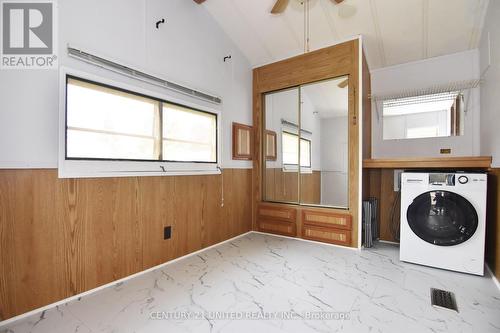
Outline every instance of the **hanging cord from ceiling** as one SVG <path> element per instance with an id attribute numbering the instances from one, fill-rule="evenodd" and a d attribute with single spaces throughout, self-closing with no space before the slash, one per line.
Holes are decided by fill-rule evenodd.
<path id="1" fill-rule="evenodd" d="M 218 168 L 220 172 L 221 182 L 220 181 L 221 191 L 221 197 L 220 206 L 221 208 L 224 207 L 224 176 L 222 168 L 218 167 Z"/>
<path id="2" fill-rule="evenodd" d="M 308 53 L 310 50 L 310 44 L 309 46 L 310 40 L 310 0 L 305 0 L 301 3 L 303 3 L 304 9 L 304 53 Z"/>

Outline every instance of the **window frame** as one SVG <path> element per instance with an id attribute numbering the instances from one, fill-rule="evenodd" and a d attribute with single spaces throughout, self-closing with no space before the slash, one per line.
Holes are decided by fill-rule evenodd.
<path id="1" fill-rule="evenodd" d="M 285 129 L 282 129 L 281 134 L 282 149 L 281 150 L 281 159 L 283 162 L 283 172 L 295 172 L 300 169 L 301 173 L 309 173 L 312 169 L 312 139 L 307 139 L 294 133 L 289 132 Z M 298 164 L 284 163 L 283 156 L 284 151 L 283 146 L 283 133 L 289 135 L 294 136 L 298 138 Z M 309 166 L 302 166 L 300 162 L 300 152 L 301 154 L 300 144 L 301 140 L 309 142 Z"/>
<path id="2" fill-rule="evenodd" d="M 221 170 L 220 166 L 222 149 L 221 145 L 222 141 L 221 129 L 222 121 L 221 111 L 208 106 L 209 103 L 192 102 L 193 98 L 176 93 L 167 94 L 143 88 L 144 85 L 130 80 L 115 81 L 108 79 L 103 75 L 97 75 L 77 70 L 62 67 L 59 76 L 59 141 L 58 168 L 59 178 L 115 177 L 140 176 L 164 176 L 187 175 L 220 174 Z M 67 152 L 67 86 L 69 79 L 73 79 L 149 99 L 159 103 L 160 111 L 160 119 L 162 123 L 163 107 L 169 104 L 186 108 L 197 112 L 201 112 L 215 117 L 215 131 L 216 157 L 215 162 L 203 161 L 182 161 L 159 159 L 128 159 L 102 158 L 68 157 Z M 163 124 L 160 123 L 160 140 L 163 146 Z"/>

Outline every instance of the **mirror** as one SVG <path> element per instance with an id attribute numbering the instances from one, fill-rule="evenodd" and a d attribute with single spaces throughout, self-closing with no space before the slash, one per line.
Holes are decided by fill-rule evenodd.
<path id="1" fill-rule="evenodd" d="M 298 182 L 298 147 L 296 138 L 298 137 L 299 107 L 299 88 L 294 88 L 271 93 L 265 95 L 265 123 L 263 136 L 264 150 L 264 170 L 263 174 L 264 180 L 264 200 L 269 201 L 280 202 L 299 203 Z"/>
<path id="2" fill-rule="evenodd" d="M 263 193 L 265 201 L 294 203 L 342 208 L 348 208 L 349 187 L 348 176 L 348 131 L 349 124 L 348 119 L 349 97 L 348 76 L 301 86 L 297 88 L 265 94 L 264 102 L 264 131 L 263 135 L 264 155 Z"/>
<path id="3" fill-rule="evenodd" d="M 464 96 L 459 92 L 447 92 L 443 93 L 431 94 L 386 100 L 382 102 L 383 116 L 383 140 L 406 139 L 458 136 L 463 134 L 464 130 Z"/>
<path id="4" fill-rule="evenodd" d="M 300 199 L 303 204 L 348 208 L 348 98 L 349 94 L 347 76 L 335 79 L 307 85 L 301 87 L 301 117 L 302 137 L 310 142 L 311 168 L 302 168 L 300 175 Z M 301 154 L 305 152 L 301 149 Z"/>

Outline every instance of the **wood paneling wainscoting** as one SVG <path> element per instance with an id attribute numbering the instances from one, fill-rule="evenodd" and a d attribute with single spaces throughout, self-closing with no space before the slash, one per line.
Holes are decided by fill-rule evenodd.
<path id="1" fill-rule="evenodd" d="M 221 207 L 221 175 L 79 179 L 57 179 L 57 170 L 42 170 L 0 170 L 0 319 L 6 319 L 94 288 L 241 234 L 251 230 L 252 218 L 252 169 L 223 169 L 225 206 Z M 172 226 L 172 239 L 163 240 L 164 226 Z"/>
<path id="2" fill-rule="evenodd" d="M 500 168 L 490 169 L 488 183 L 487 223 L 486 228 L 486 261 L 498 280 L 500 281 Z"/>
<path id="3" fill-rule="evenodd" d="M 265 179 L 266 184 L 264 187 L 265 192 L 264 194 L 266 199 L 270 201 L 297 202 L 299 201 L 299 195 L 297 191 L 298 188 L 299 176 L 297 172 L 284 172 L 282 168 L 266 168 L 265 171 L 266 174 Z M 310 173 L 300 173 L 300 200 L 309 204 L 321 204 L 321 172 L 315 170 Z"/>

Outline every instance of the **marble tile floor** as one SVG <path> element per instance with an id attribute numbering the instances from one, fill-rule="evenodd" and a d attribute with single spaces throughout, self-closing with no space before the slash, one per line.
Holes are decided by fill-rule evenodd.
<path id="1" fill-rule="evenodd" d="M 400 262 L 398 258 L 398 247 L 377 242 L 374 248 L 360 251 L 258 233 L 250 233 L 131 279 L 37 314 L 0 326 L 0 333 L 135 332 L 382 332 L 475 332 L 479 333 L 500 332 L 500 293 L 489 276 L 479 277 Z M 430 286 L 455 292 L 459 309 L 459 313 L 430 306 Z"/>

